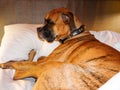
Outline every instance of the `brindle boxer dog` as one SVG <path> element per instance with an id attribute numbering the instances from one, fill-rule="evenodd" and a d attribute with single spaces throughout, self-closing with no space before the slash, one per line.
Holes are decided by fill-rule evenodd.
<path id="1" fill-rule="evenodd" d="M 51 11 L 46 15 L 45 20 L 45 26 L 42 27 L 37 29 L 39 38 L 43 40 L 45 40 L 49 42 L 53 42 L 55 40 L 60 42 L 61 44 L 47 57 L 39 59 L 37 62 L 27 61 L 13 62 L 9 62 L 1 64 L 2 69 L 3 68 L 12 68 L 16 70 L 14 77 L 14 79 L 20 79 L 28 77 L 33 77 L 37 78 L 37 81 L 33 89 L 34 90 L 96 90 L 114 75 L 120 71 L 120 52 L 117 51 L 111 47 L 104 44 L 95 39 L 93 35 L 86 31 L 84 31 L 84 26 L 76 16 L 66 8 L 59 8 Z"/>

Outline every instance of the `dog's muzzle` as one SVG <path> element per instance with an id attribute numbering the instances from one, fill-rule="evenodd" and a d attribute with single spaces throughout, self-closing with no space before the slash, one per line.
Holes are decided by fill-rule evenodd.
<path id="1" fill-rule="evenodd" d="M 48 42 L 53 42 L 55 39 L 54 33 L 52 29 L 50 27 L 49 29 L 47 25 L 45 25 L 45 26 L 37 28 L 38 37 L 44 39 Z"/>

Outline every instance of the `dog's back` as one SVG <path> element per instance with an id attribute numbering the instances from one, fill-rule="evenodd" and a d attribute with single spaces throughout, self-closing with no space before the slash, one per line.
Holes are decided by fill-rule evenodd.
<path id="1" fill-rule="evenodd" d="M 48 77 L 52 78 L 51 80 L 47 82 L 45 78 L 44 79 L 43 81 L 45 81 L 48 83 L 53 81 L 57 88 L 58 89 L 54 88 L 54 90 L 58 90 L 59 87 L 62 90 L 96 90 L 102 85 L 109 79 L 114 75 L 119 72 L 120 68 L 120 52 L 119 52 L 111 47 L 100 42 L 94 38 L 94 36 L 88 33 L 89 34 L 84 35 L 84 32 L 82 36 L 82 33 L 79 38 L 77 35 L 77 37 L 67 41 L 56 48 L 47 58 L 48 61 L 58 61 L 63 62 L 65 63 L 61 66 L 60 67 L 48 70 L 44 77 Z M 61 78 L 63 80 L 58 80 Z M 53 89 L 51 85 L 50 87 Z"/>

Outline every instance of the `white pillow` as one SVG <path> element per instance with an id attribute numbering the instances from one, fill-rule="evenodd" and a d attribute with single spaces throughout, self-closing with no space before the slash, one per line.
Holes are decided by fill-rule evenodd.
<path id="1" fill-rule="evenodd" d="M 25 24 L 15 24 L 13 25 L 9 25 L 5 26 L 4 30 L 5 34 L 4 35 L 1 43 L 0 54 L 0 62 L 5 62 L 11 60 L 17 60 L 28 59 L 28 53 L 31 51 L 29 50 L 35 49 L 38 53 L 38 49 L 41 47 L 42 43 L 37 37 L 36 28 L 42 25 Z M 36 56 L 37 58 L 37 55 Z"/>
<path id="2" fill-rule="evenodd" d="M 51 44 L 49 43 L 44 42 L 44 44 L 37 36 L 37 27 L 44 26 L 41 24 L 12 24 L 14 25 L 9 25 L 5 26 L 4 30 L 5 32 L 5 33 L 2 40 L 0 50 L 0 63 L 6 62 L 10 60 L 15 60 L 19 61 L 20 60 L 24 60 L 22 59 L 27 60 L 28 58 L 28 53 L 31 51 L 29 50 L 35 49 L 36 51 L 37 52 L 35 57 L 34 60 L 38 60 L 36 59 L 41 56 L 46 56 L 58 45 L 60 44 L 56 42 L 55 42 Z"/>
<path id="3" fill-rule="evenodd" d="M 37 52 L 35 57 L 34 60 L 38 60 L 36 59 L 41 56 L 46 56 L 50 53 L 51 53 L 53 49 L 59 45 L 59 43 L 57 42 L 49 43 L 40 41 L 37 36 L 37 30 L 36 32 L 37 27 L 43 26 L 40 24 L 14 24 L 12 25 L 6 25 L 4 29 L 5 33 L 2 40 L 0 50 L 0 63 L 3 63 L 11 60 L 15 60 L 18 61 L 23 59 L 26 60 L 28 59 L 28 55 L 30 51 L 30 50 L 35 49 L 36 51 Z M 32 90 L 32 89 L 34 82 L 30 82 L 33 80 L 24 79 L 26 80 L 15 80 L 17 81 L 12 80 L 12 78 L 14 74 L 14 70 L 6 69 L 8 70 L 0 69 L 0 86 L 1 90 Z"/>
<path id="4" fill-rule="evenodd" d="M 5 26 L 4 31 L 4 35 L 1 43 L 0 52 L 0 63 L 6 62 L 10 60 L 19 60 L 17 61 L 24 59 L 28 59 L 28 53 L 29 53 L 31 49 L 35 49 L 37 51 L 37 55 L 35 56 L 35 60 L 38 56 L 38 52 L 39 53 L 38 49 L 42 46 L 42 41 L 38 40 L 36 30 L 37 27 L 42 26 L 40 25 L 24 24 L 16 24 L 12 25 L 9 25 Z M 33 84 L 34 83 L 28 80 L 15 80 L 17 81 L 12 80 L 14 74 L 14 70 L 7 69 L 7 70 L 0 69 L 0 86 L 2 90 L 30 90 L 32 88 Z"/>

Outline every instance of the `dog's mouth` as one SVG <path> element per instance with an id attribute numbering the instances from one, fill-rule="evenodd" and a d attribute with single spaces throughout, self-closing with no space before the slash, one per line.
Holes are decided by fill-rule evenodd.
<path id="1" fill-rule="evenodd" d="M 41 27 L 37 28 L 38 37 L 42 40 L 45 40 L 50 43 L 54 41 L 55 40 L 55 36 L 53 30 L 52 29 L 48 29 L 45 25 L 44 27 Z"/>

